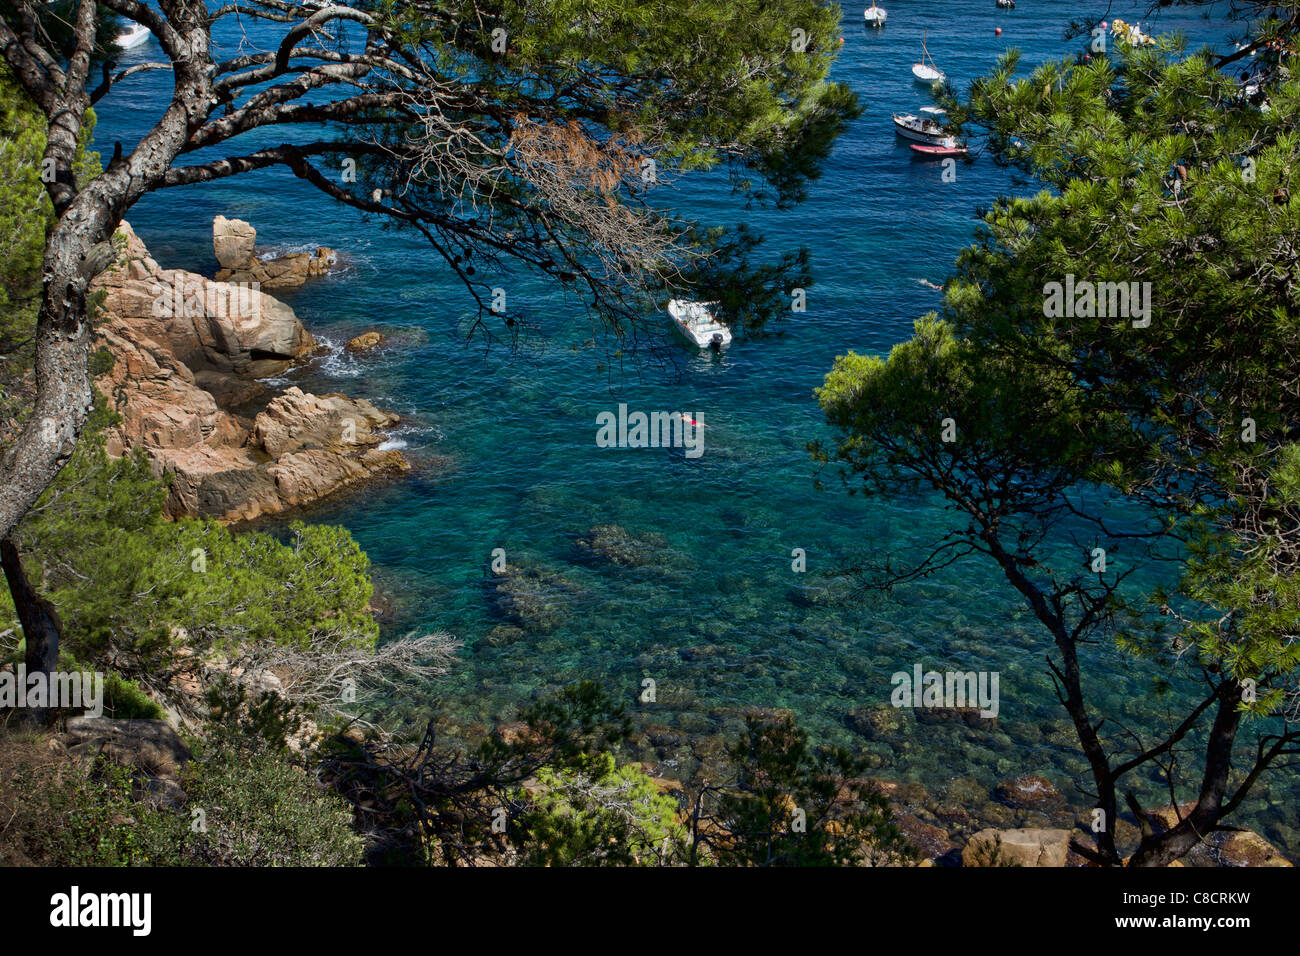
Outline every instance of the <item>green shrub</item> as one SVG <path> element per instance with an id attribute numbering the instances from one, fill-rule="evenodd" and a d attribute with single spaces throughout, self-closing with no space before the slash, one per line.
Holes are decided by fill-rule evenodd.
<path id="1" fill-rule="evenodd" d="M 180 848 L 184 837 L 183 820 L 170 810 L 154 810 L 132 798 L 133 780 L 129 770 L 99 759 L 90 769 L 52 748 L 48 735 L 0 731 L 0 865 L 76 866 L 176 865 L 181 862 Z"/>
<path id="2" fill-rule="evenodd" d="M 183 782 L 189 796 L 185 811 L 189 816 L 185 852 L 186 863 L 228 866 L 353 866 L 361 864 L 363 841 L 351 828 L 352 812 L 340 798 L 323 788 L 284 755 L 268 751 L 221 750 L 192 765 Z"/>
<path id="3" fill-rule="evenodd" d="M 596 754 L 584 768 L 560 770 L 544 769 L 537 775 L 538 790 L 531 796 L 529 808 L 518 821 L 523 835 L 524 862 L 531 865 L 660 865 L 676 857 L 684 847 L 687 833 L 678 819 L 677 801 L 659 792 L 650 778 L 635 765 L 616 766 L 612 754 Z"/>

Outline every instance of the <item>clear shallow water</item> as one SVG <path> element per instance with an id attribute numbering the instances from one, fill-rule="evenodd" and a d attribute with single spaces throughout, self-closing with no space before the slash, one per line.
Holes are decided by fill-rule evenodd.
<path id="1" fill-rule="evenodd" d="M 832 475 L 821 492 L 804 446 L 827 433 L 812 394 L 839 353 L 884 351 L 908 336 L 914 318 L 939 305 L 939 293 L 921 282 L 942 283 L 958 250 L 972 238 L 976 209 L 1000 194 L 1029 192 L 1034 185 L 986 160 L 958 166 L 956 183 L 942 183 L 940 164 L 917 161 L 893 133 L 890 112 L 913 111 L 927 100 L 909 73 L 925 29 L 932 57 L 959 87 L 991 67 L 1002 49 L 1020 47 L 1025 68 L 1079 48 L 1061 41 L 1065 23 L 1091 6 L 1063 0 L 1027 0 L 1008 13 L 981 1 L 894 0 L 885 32 L 866 31 L 859 6 L 847 7 L 837 76 L 858 90 L 867 111 L 841 139 L 807 202 L 791 213 L 747 212 L 715 177 L 682 184 L 675 203 L 684 214 L 704 221 L 749 222 L 766 233 L 771 254 L 806 243 L 818 278 L 803 313 L 760 340 L 738 340 L 721 359 L 677 351 L 677 365 L 610 360 L 608 342 L 594 339 L 580 308 L 526 275 L 502 276 L 499 282 L 541 327 L 512 350 L 463 341 L 471 304 L 426 245 L 415 237 L 367 223 L 280 170 L 148 197 L 128 216 L 161 263 L 212 274 L 210 222 L 217 213 L 252 221 L 265 248 L 335 247 L 353 260 L 347 272 L 286 297 L 316 336 L 335 343 L 373 327 L 391 337 L 388 345 L 362 357 L 335 352 L 283 378 L 305 388 L 364 396 L 406 416 L 394 437 L 418 466 L 411 476 L 327 502 L 309 517 L 347 526 L 369 554 L 391 611 L 388 633 L 444 628 L 464 641 L 463 659 L 435 695 L 463 724 L 498 719 L 536 692 L 585 677 L 599 679 L 632 701 L 646 676 L 658 684 L 658 702 L 642 714 L 659 742 L 650 756 L 663 772 L 690 777 L 704 748 L 691 743 L 735 727 L 735 713 L 748 706 L 790 707 L 820 740 L 865 745 L 844 721 L 848 710 L 888 702 L 893 671 L 924 668 L 999 671 L 1002 715 L 994 732 L 917 725 L 907 713 L 890 741 L 866 743 L 886 776 L 919 780 L 934 788 L 967 774 L 986 787 L 1018 772 L 1043 772 L 1081 807 L 1070 777 L 1082 770 L 1044 665 L 1045 638 L 1012 593 L 981 563 L 969 563 L 879 602 L 841 601 L 818 593 L 823 580 L 863 551 L 903 550 L 935 540 L 946 526 L 944 514 L 926 502 L 867 502 L 845 495 Z M 706 424 L 704 456 L 688 461 L 678 449 L 597 449 L 595 418 L 625 402 L 634 410 L 690 411 Z M 546 572 L 545 629 L 509 632 L 487 570 L 493 549 L 504 548 L 509 563 Z M 1105 709 L 1137 725 L 1163 713 L 1136 669 L 1108 660 L 1092 671 L 1090 687 Z M 654 536 L 662 558 L 648 568 L 630 569 L 589 561 L 577 542 L 595 525 L 618 525 L 634 536 Z M 142 108 L 166 96 L 166 75 L 148 72 L 101 111 L 98 147 L 139 137 Z M 1295 851 L 1295 780 L 1275 780 L 1256 805 L 1264 832 Z M 1174 11 L 1159 22 L 1203 41 L 1225 29 L 1196 15 Z M 791 572 L 793 548 L 806 549 L 808 573 Z"/>

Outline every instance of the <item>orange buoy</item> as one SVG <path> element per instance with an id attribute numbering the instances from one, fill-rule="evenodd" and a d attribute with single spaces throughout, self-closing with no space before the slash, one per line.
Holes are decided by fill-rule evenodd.
<path id="1" fill-rule="evenodd" d="M 995 28 L 995 35 L 999 36 L 1002 34 L 1002 30 L 1000 27 L 996 27 L 998 28 Z"/>

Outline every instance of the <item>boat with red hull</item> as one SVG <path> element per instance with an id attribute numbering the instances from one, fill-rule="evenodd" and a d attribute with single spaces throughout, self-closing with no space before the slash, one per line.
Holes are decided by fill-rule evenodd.
<path id="1" fill-rule="evenodd" d="M 969 153 L 968 147 L 958 145 L 940 145 L 913 143 L 909 146 L 916 153 L 923 156 L 932 158 L 955 157 L 966 157 Z"/>

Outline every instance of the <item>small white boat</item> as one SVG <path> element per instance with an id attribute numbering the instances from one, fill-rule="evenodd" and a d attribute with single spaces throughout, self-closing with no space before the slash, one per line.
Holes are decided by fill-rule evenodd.
<path id="1" fill-rule="evenodd" d="M 879 28 L 885 25 L 887 18 L 887 13 L 885 9 L 876 5 L 873 0 L 872 6 L 864 11 L 864 21 L 867 26 Z"/>
<path id="2" fill-rule="evenodd" d="M 718 322 L 710 309 L 718 303 L 687 301 L 673 298 L 668 304 L 668 313 L 678 327 L 687 338 L 700 348 L 721 348 L 729 345 L 732 340 L 732 334 L 728 327 Z"/>
<path id="3" fill-rule="evenodd" d="M 934 63 L 928 53 L 925 34 L 923 35 L 922 52 L 922 59 L 912 66 L 912 72 L 917 82 L 923 83 L 928 86 L 936 82 L 945 82 L 946 76 Z"/>
<path id="4" fill-rule="evenodd" d="M 906 139 L 919 143 L 953 149 L 960 148 L 960 143 L 945 126 L 946 111 L 939 107 L 930 106 L 919 109 L 919 115 L 909 114 L 892 114 L 897 134 Z"/>
<path id="5" fill-rule="evenodd" d="M 1015 0 L 995 0 L 996 6 L 1003 9 L 1015 9 Z"/>
<path id="6" fill-rule="evenodd" d="M 151 37 L 151 30 L 142 24 L 133 24 L 131 28 L 118 37 L 115 41 L 115 45 L 122 50 L 129 50 L 144 43 Z"/>
<path id="7" fill-rule="evenodd" d="M 928 86 L 936 82 L 943 82 L 947 79 L 945 74 L 932 65 L 918 62 L 912 66 L 912 72 L 917 82 L 923 83 Z"/>

